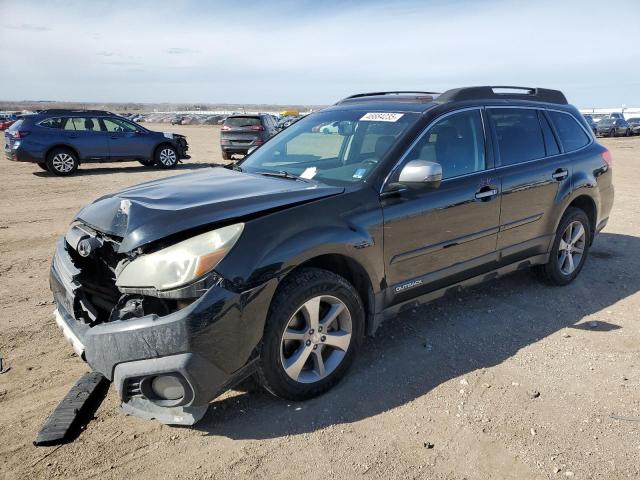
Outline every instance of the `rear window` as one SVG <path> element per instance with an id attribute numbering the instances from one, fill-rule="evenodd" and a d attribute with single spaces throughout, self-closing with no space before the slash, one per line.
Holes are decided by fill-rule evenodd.
<path id="1" fill-rule="evenodd" d="M 558 133 L 561 142 L 566 152 L 574 151 L 585 146 L 590 143 L 590 138 L 578 122 L 572 115 L 554 111 L 550 111 L 549 113 Z"/>
<path id="2" fill-rule="evenodd" d="M 230 117 L 225 120 L 224 125 L 231 127 L 244 127 L 261 126 L 261 121 L 259 117 Z"/>
<path id="3" fill-rule="evenodd" d="M 545 144 L 542 131 L 536 109 L 489 108 L 490 116 L 497 138 L 501 162 L 503 166 L 516 164 L 545 157 Z"/>

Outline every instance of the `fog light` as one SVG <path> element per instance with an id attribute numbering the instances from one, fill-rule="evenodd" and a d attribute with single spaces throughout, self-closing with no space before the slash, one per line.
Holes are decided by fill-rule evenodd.
<path id="1" fill-rule="evenodd" d="M 184 387 L 178 378 L 172 375 L 163 375 L 154 377 L 151 383 L 151 388 L 153 392 L 159 399 L 166 400 L 178 400 L 184 397 L 185 393 Z"/>

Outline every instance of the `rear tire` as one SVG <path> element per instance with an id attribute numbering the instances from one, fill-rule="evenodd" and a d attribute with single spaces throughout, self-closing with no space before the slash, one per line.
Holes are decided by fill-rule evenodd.
<path id="1" fill-rule="evenodd" d="M 67 176 L 72 174 L 77 170 L 79 163 L 77 156 L 73 151 L 65 148 L 58 148 L 53 150 L 52 150 L 48 156 L 46 164 L 48 171 L 59 176 Z"/>
<path id="2" fill-rule="evenodd" d="M 178 162 L 178 157 L 176 149 L 172 146 L 168 145 L 162 145 L 157 148 L 154 157 L 154 163 L 162 168 L 167 169 L 175 168 Z"/>
<path id="3" fill-rule="evenodd" d="M 362 302 L 353 286 L 343 278 L 329 271 L 313 268 L 304 268 L 283 281 L 271 304 L 260 349 L 260 358 L 256 376 L 261 385 L 276 396 L 297 401 L 312 398 L 329 390 L 344 376 L 354 359 L 364 334 L 364 310 Z"/>
<path id="4" fill-rule="evenodd" d="M 563 286 L 569 284 L 578 276 L 586 261 L 590 249 L 591 227 L 588 217 L 583 210 L 570 206 L 565 213 L 558 227 L 547 264 L 534 267 L 536 274 L 546 283 L 556 286 Z"/>

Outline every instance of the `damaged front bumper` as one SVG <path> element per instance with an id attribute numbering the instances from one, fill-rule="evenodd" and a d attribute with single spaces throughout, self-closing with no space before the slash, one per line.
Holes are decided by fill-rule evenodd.
<path id="1" fill-rule="evenodd" d="M 147 314 L 141 317 L 110 321 L 91 325 L 75 317 L 82 288 L 80 271 L 67 252 L 64 237 L 59 241 L 50 272 L 50 284 L 56 304 L 55 316 L 56 322 L 77 353 L 92 367 L 114 383 L 121 399 L 123 412 L 171 424 L 193 424 L 203 416 L 210 401 L 252 373 L 255 360 L 255 348 L 261 339 L 269 302 L 275 288 L 275 280 L 244 292 L 234 292 L 218 283 L 207 290 L 201 297 L 184 307 L 165 315 Z M 169 376 L 179 383 L 182 393 L 169 399 L 158 397 L 153 390 L 154 379 Z"/>

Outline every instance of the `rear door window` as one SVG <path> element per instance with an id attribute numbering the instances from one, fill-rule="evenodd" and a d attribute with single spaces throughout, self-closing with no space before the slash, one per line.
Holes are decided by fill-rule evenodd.
<path id="1" fill-rule="evenodd" d="M 505 166 L 517 164 L 545 157 L 545 145 L 542 130 L 538 117 L 537 110 L 533 109 L 501 108 L 488 108 L 489 114 L 497 140 L 500 156 L 501 165 Z"/>
<path id="2" fill-rule="evenodd" d="M 574 117 L 571 114 L 554 111 L 548 111 L 549 114 L 554 124 L 566 153 L 577 150 L 585 146 L 591 142 L 590 138 Z"/>
<path id="3" fill-rule="evenodd" d="M 98 132 L 101 131 L 100 123 L 98 118 L 92 117 L 71 117 L 67 119 L 66 124 L 64 128 L 65 130 L 86 131 L 90 132 L 94 131 Z"/>

